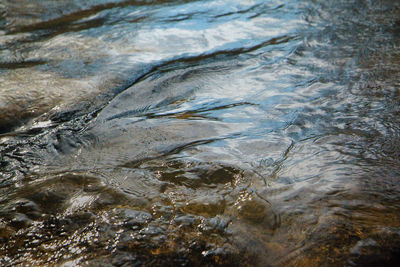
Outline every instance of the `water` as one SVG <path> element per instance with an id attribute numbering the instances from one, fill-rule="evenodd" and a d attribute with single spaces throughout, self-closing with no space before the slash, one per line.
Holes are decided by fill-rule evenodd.
<path id="1" fill-rule="evenodd" d="M 394 265 L 400 263 L 400 126 L 399 91 L 400 71 L 400 4 L 395 1 L 321 1 L 317 0 L 247 1 L 116 1 L 107 0 L 79 1 L 69 0 L 51 1 L 3 0 L 0 5 L 0 264 L 5 265 L 115 266 L 142 265 L 246 265 L 255 266 Z"/>

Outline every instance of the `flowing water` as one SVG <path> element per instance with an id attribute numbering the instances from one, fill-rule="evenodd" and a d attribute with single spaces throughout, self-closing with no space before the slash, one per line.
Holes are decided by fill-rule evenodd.
<path id="1" fill-rule="evenodd" d="M 197 1 L 127 0 L 1 0 L 0 5 L 0 265 L 121 266 L 213 266 L 217 265 L 248 266 L 338 266 L 393 265 L 400 263 L 400 3 L 392 0 L 201 0 Z"/>

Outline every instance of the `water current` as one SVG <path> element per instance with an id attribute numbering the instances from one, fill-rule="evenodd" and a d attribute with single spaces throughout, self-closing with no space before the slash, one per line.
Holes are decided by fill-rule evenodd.
<path id="1" fill-rule="evenodd" d="M 224 266 L 385 266 L 400 264 L 400 2 L 391 0 L 203 0 L 196 1 L 125 0 L 0 0 L 0 265 L 5 266 Z"/>

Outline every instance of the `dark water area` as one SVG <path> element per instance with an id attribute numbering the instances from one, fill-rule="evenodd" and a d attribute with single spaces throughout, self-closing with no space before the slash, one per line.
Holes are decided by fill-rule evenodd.
<path id="1" fill-rule="evenodd" d="M 400 261 L 400 2 L 384 0 L 323 0 L 242 1 L 238 0 L 165 1 L 69 0 L 1 0 L 0 5 L 0 265 L 5 266 L 360 266 L 397 266 Z"/>

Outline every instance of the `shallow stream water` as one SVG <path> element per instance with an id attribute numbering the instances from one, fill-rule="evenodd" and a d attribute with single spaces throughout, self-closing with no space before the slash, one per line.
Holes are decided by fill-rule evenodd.
<path id="1" fill-rule="evenodd" d="M 154 1 L 124 0 L 1 0 L 0 5 L 0 265 L 57 266 L 220 266 L 333 266 L 397 265 L 400 260 L 400 2 L 385 0 L 248 0 Z"/>

